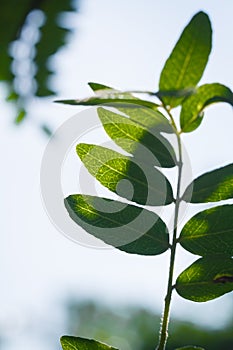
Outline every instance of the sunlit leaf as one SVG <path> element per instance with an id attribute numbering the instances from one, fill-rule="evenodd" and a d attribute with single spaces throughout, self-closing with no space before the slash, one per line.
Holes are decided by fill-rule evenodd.
<path id="1" fill-rule="evenodd" d="M 209 257 L 201 258 L 195 262 L 179 275 L 176 282 L 175 288 L 179 295 L 184 298 L 190 300 L 197 302 L 205 302 L 219 297 L 233 290 L 233 259 L 229 258 L 224 258 L 221 256 L 213 256 Z"/>
<path id="2" fill-rule="evenodd" d="M 193 88 L 186 88 L 188 89 L 180 90 L 166 90 L 164 91 L 160 90 L 153 95 L 157 96 L 160 100 L 164 100 L 162 99 L 168 97 L 171 98 L 179 98 L 183 99 L 189 96 L 195 92 L 195 89 Z"/>
<path id="3" fill-rule="evenodd" d="M 190 96 L 183 101 L 182 106 L 180 117 L 181 128 L 183 132 L 190 132 L 194 130 L 198 127 L 203 116 L 202 114 L 204 109 L 208 106 L 214 103 L 219 102 L 224 102 L 228 103 L 233 107 L 233 94 L 231 90 L 227 87 L 221 84 L 217 83 L 213 83 L 211 84 L 206 84 L 198 88 L 195 93 Z"/>
<path id="4" fill-rule="evenodd" d="M 155 109 L 151 110 L 153 109 L 146 108 L 139 106 L 129 105 L 131 106 L 120 107 L 116 107 L 119 111 L 127 115 L 133 121 L 148 129 L 151 133 L 163 133 L 174 134 L 174 129 L 166 117 L 159 111 Z"/>
<path id="5" fill-rule="evenodd" d="M 92 339 L 87 339 L 78 337 L 68 336 L 64 336 L 59 340 L 61 341 L 62 349 L 65 350 L 117 350 L 117 349 Z"/>
<path id="6" fill-rule="evenodd" d="M 153 109 L 157 109 L 158 105 L 152 102 L 145 100 L 138 99 L 134 97 L 127 93 L 122 92 L 118 92 L 105 89 L 107 90 L 103 90 L 102 94 L 97 96 L 95 96 L 80 100 L 76 99 L 70 100 L 59 100 L 54 102 L 72 105 L 76 105 L 93 106 L 107 104 L 105 105 L 116 107 L 125 107 L 130 106 L 129 104 L 142 106 L 145 107 Z"/>
<path id="7" fill-rule="evenodd" d="M 201 124 L 203 120 L 205 112 L 201 111 L 192 122 L 192 124 L 191 122 L 186 130 L 181 130 L 181 132 L 190 132 L 196 130 Z"/>
<path id="8" fill-rule="evenodd" d="M 192 19 L 186 27 L 165 64 L 160 77 L 159 88 L 162 92 L 180 90 L 191 89 L 195 87 L 201 78 L 207 63 L 211 47 L 212 34 L 211 25 L 208 16 L 202 12 L 198 12 Z M 183 98 L 175 97 L 164 97 L 161 98 L 164 104 L 173 107 L 179 106 Z"/>
<path id="9" fill-rule="evenodd" d="M 85 230 L 92 235 L 108 244 L 128 253 L 144 255 L 155 255 L 160 254 L 167 250 L 169 246 L 167 228 L 164 222 L 154 213 L 143 208 L 104 198 L 77 194 L 78 195 L 71 195 L 65 199 L 65 205 L 70 216 L 75 222 Z"/>
<path id="10" fill-rule="evenodd" d="M 182 198 L 187 202 L 196 203 L 203 203 L 214 202 L 228 199 L 233 198 L 233 164 L 230 164 L 221 168 L 208 172 L 200 176 L 193 181 L 187 188 Z"/>
<path id="11" fill-rule="evenodd" d="M 138 203 L 140 204 L 155 205 L 162 205 L 171 203 L 173 200 L 172 189 L 170 184 L 163 174 L 152 166 L 148 166 L 144 163 L 139 166 L 132 157 L 128 157 L 104 147 L 81 143 L 83 144 L 78 144 L 76 149 L 79 156 L 88 171 L 105 187 L 123 197 Z"/>
<path id="12" fill-rule="evenodd" d="M 174 130 L 169 121 L 164 115 L 153 106 L 153 108 L 147 108 L 142 105 L 138 104 L 134 104 L 130 103 L 130 104 L 123 106 L 125 107 L 120 107 L 118 103 L 113 106 L 118 110 L 124 113 L 128 116 L 134 121 L 138 123 L 142 126 L 147 128 L 152 132 L 162 133 L 160 132 L 170 133 L 174 133 Z M 111 90 L 116 92 L 117 90 L 102 84 L 96 83 L 88 83 L 92 90 L 97 94 L 103 90 Z M 125 96 L 129 96 L 134 99 L 136 98 L 130 93 L 125 93 Z"/>
<path id="13" fill-rule="evenodd" d="M 132 154 L 136 158 L 142 161 L 148 162 L 152 157 L 152 164 L 157 166 L 166 167 L 173 167 L 176 165 L 175 158 L 175 151 L 169 142 L 161 135 L 157 133 L 151 133 L 138 123 L 133 121 L 130 119 L 103 108 L 98 108 L 98 114 L 106 132 L 115 142 L 118 145 L 126 151 Z"/>
<path id="14" fill-rule="evenodd" d="M 155 91 L 141 90 L 131 90 L 127 91 L 127 93 L 132 94 L 147 94 L 151 96 L 156 96 L 160 98 L 169 96 L 170 97 L 186 97 L 193 93 L 196 90 L 192 88 L 186 88 L 188 89 L 180 90 L 170 90 L 154 92 Z M 107 86 L 103 84 L 93 82 L 89 82 L 88 84 L 94 92 L 98 93 L 98 91 L 105 90 L 111 90 L 120 91 L 108 86 Z"/>
<path id="15" fill-rule="evenodd" d="M 210 255 L 221 254 L 225 256 L 233 256 L 233 205 L 223 205 L 225 206 L 216 207 L 199 212 L 186 223 L 181 232 L 179 240 L 180 244 L 187 250 L 194 254 L 203 256 Z"/>
<path id="16" fill-rule="evenodd" d="M 94 82 L 89 82 L 88 84 L 90 87 L 94 92 L 98 92 L 100 90 L 116 90 L 111 87 L 107 86 L 106 85 Z"/>

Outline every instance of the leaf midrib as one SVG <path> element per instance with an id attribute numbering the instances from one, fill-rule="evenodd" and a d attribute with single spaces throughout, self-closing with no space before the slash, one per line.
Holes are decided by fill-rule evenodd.
<path id="1" fill-rule="evenodd" d="M 73 343 L 67 340 L 63 340 L 63 344 L 66 345 L 67 345 L 73 349 L 75 350 L 79 350 L 78 349 L 75 345 L 71 344 Z"/>
<path id="2" fill-rule="evenodd" d="M 184 77 L 187 69 L 187 68 L 191 60 L 191 57 L 193 52 L 196 45 L 196 38 L 193 38 L 190 45 L 188 54 L 186 55 L 184 63 L 182 67 L 181 68 L 180 74 L 178 79 L 176 83 L 176 89 L 180 87 L 180 81 L 181 83 Z"/>
<path id="3" fill-rule="evenodd" d="M 212 280 L 205 281 L 189 282 L 183 283 L 185 282 L 178 282 L 176 286 L 176 287 L 180 287 L 180 286 L 185 288 L 185 287 L 201 285 L 206 285 L 210 284 L 214 286 L 219 285 L 225 285 L 231 283 L 233 284 L 233 282 L 227 282 L 223 284 L 218 283 L 214 282 L 213 278 Z"/>
<path id="4" fill-rule="evenodd" d="M 96 212 L 86 208 L 87 207 L 83 207 L 80 205 L 78 206 L 82 208 L 82 210 L 83 210 L 91 214 L 93 214 L 98 215 L 99 218 L 106 220 L 113 223 L 119 224 L 119 221 L 118 221 L 111 219 L 108 217 L 106 218 L 103 214 L 102 216 L 98 210 L 98 214 Z M 149 237 L 155 241 L 157 241 L 164 244 L 164 241 L 150 235 L 147 230 L 142 236 L 141 236 L 132 242 L 130 243 L 132 243 L 140 238 L 145 235 Z M 124 225 L 128 227 L 126 228 L 129 229 L 134 232 L 139 233 L 141 232 L 139 231 L 138 231 L 134 228 L 126 225 Z M 76 211 L 72 209 L 73 212 L 77 215 L 75 212 Z M 148 210 L 147 211 L 149 212 L 154 214 L 154 213 Z M 154 228 L 154 224 L 151 228 L 151 229 Z"/>
<path id="5" fill-rule="evenodd" d="M 193 194 L 195 195 L 202 194 L 202 195 L 206 193 L 204 192 L 214 189 L 219 189 L 219 187 L 216 187 L 221 185 L 221 183 L 219 184 L 209 185 L 208 187 L 208 185 L 204 188 L 202 188 L 198 190 L 195 190 L 194 188 Z M 231 174 L 230 176 L 232 177 L 229 180 L 227 179 L 223 181 L 229 181 L 229 185 L 233 185 L 233 178 Z M 220 191 L 216 194 L 220 194 L 225 193 L 224 191 Z M 229 187 L 231 187 L 226 185 L 227 189 Z M 220 188 L 220 190 L 222 190 L 225 188 Z M 212 192 L 211 194 L 213 194 Z"/>
<path id="6" fill-rule="evenodd" d="M 125 135 L 129 137 L 128 138 L 136 142 L 142 142 L 142 144 L 146 146 L 148 146 L 143 142 L 143 140 L 139 138 L 135 138 L 130 134 L 129 134 L 118 126 L 120 124 L 124 124 L 120 122 L 118 123 L 113 122 L 109 117 L 107 117 L 108 119 L 111 123 L 108 123 L 114 125 L 117 129 Z M 138 126 L 135 121 L 131 121 L 130 123 L 126 123 L 127 125 L 132 126 L 136 128 L 137 128 L 141 127 L 141 130 L 142 128 L 144 132 L 150 134 L 142 125 L 139 125 L 139 127 Z M 165 154 L 161 151 L 156 149 L 157 153 L 158 154 L 162 156 Z M 161 143 L 162 143 L 159 139 L 157 140 Z M 149 148 L 152 150 L 153 150 L 153 147 Z M 152 133 L 151 135 L 153 136 Z M 134 124 L 136 125 L 133 125 Z"/>
<path id="7" fill-rule="evenodd" d="M 108 167 L 109 169 L 114 171 L 123 176 L 122 180 L 123 179 L 124 179 L 126 174 L 125 174 L 121 172 L 117 169 L 113 168 L 107 164 L 102 162 L 102 161 L 97 158 L 96 158 L 89 152 L 88 151 L 88 155 L 93 158 L 93 159 L 98 161 L 102 165 Z M 139 184 L 145 186 L 144 182 L 142 182 L 139 180 L 127 175 L 128 179 L 133 180 Z M 156 193 L 163 194 L 163 192 L 158 189 L 155 190 L 155 189 L 148 184 L 148 189 L 151 190 Z M 160 172 L 158 173 L 162 175 L 160 176 L 164 176 L 165 181 L 166 185 L 167 188 L 167 180 L 165 176 L 161 173 Z M 115 159 L 124 159 L 128 160 L 128 158 L 127 157 L 123 158 L 124 157 L 119 157 Z M 129 161 L 131 161 L 130 159 Z M 98 175 L 98 172 L 97 173 Z"/>
<path id="8" fill-rule="evenodd" d="M 181 237 L 180 241 L 182 241 L 192 239 L 196 239 L 202 237 L 208 237 L 210 235 L 216 235 L 223 234 L 229 232 L 233 232 L 233 228 L 231 228 L 226 230 L 215 232 L 207 233 L 195 235 L 189 236 L 187 236 L 183 238 Z"/>

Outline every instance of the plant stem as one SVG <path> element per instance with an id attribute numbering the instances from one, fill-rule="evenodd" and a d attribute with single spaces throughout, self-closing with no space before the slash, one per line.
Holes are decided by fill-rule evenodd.
<path id="1" fill-rule="evenodd" d="M 178 132 L 173 118 L 168 110 L 167 111 L 171 119 L 171 121 L 176 131 L 178 146 L 179 159 L 178 162 L 178 177 L 176 197 L 175 206 L 174 221 L 173 234 L 170 259 L 169 274 L 167 289 L 167 293 L 165 299 L 165 304 L 163 313 L 161 326 L 159 343 L 156 349 L 159 350 L 164 350 L 165 348 L 168 336 L 168 329 L 170 309 L 171 304 L 171 300 L 173 288 L 173 279 L 175 259 L 176 252 L 177 238 L 177 229 L 179 213 L 179 209 L 181 201 L 180 195 L 181 183 L 182 169 L 183 165 L 182 156 L 182 148 L 180 136 L 179 132 Z"/>

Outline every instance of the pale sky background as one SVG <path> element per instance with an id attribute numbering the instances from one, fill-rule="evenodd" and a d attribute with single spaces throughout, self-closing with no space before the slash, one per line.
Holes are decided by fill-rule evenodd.
<path id="1" fill-rule="evenodd" d="M 54 130 L 81 109 L 73 107 L 53 104 L 51 98 L 43 102 L 34 101 L 30 107 L 31 120 L 18 128 L 11 123 L 14 113 L 12 106 L 1 104 L 1 139 L 2 163 L 1 180 L 2 194 L 1 199 L 2 223 L 0 265 L 1 290 L 0 307 L 0 335 L 2 328 L 8 337 L 4 350 L 26 350 L 49 349 L 43 341 L 43 335 L 38 339 L 32 334 L 27 338 L 27 333 L 40 322 L 58 339 L 65 329 L 58 303 L 70 295 L 80 298 L 88 297 L 109 303 L 139 304 L 161 313 L 165 293 L 168 264 L 168 253 L 154 257 L 131 256 L 116 250 L 105 251 L 85 248 L 67 239 L 52 225 L 45 211 L 41 200 L 39 179 L 41 160 L 48 140 L 35 126 L 42 122 L 47 122 Z M 232 20 L 233 4 L 232 0 L 184 1 L 121 0 L 117 1 L 97 0 L 85 0 L 80 3 L 80 12 L 76 15 L 71 15 L 66 19 L 75 30 L 67 47 L 60 51 L 52 63 L 56 68 L 57 75 L 52 79 L 52 84 L 58 92 L 58 98 L 85 97 L 91 93 L 87 85 L 87 81 L 94 81 L 111 85 L 122 90 L 129 89 L 156 90 L 161 70 L 165 61 L 184 27 L 193 15 L 200 10 L 206 11 L 210 17 L 213 29 L 213 49 L 202 82 L 220 82 L 232 88 L 233 75 L 232 70 L 233 55 L 232 44 L 233 24 Z M 219 104 L 209 109 L 200 128 L 193 133 L 184 135 L 183 139 L 190 156 L 194 176 L 232 162 L 232 133 L 233 127 L 232 110 L 228 105 Z M 172 315 L 207 325 L 220 324 L 228 319 L 232 314 L 232 294 L 204 304 L 198 304 L 182 299 L 174 293 L 172 308 Z M 194 260 L 192 256 L 180 250 L 180 255 L 177 260 L 176 274 L 180 272 Z M 5 94 L 3 86 L 0 91 Z"/>

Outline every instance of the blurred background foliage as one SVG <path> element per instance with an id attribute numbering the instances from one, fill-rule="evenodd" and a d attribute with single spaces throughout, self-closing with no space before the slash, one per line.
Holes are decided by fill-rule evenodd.
<path id="1" fill-rule="evenodd" d="M 64 15 L 68 12 L 77 12 L 77 1 L 69 0 L 23 0 L 19 1 L 9 0 L 1 1 L 0 24 L 0 36 L 1 40 L 0 61 L 0 81 L 4 82 L 7 87 L 7 100 L 15 105 L 16 111 L 15 122 L 18 124 L 22 122 L 27 115 L 27 106 L 31 99 L 35 97 L 41 98 L 54 95 L 56 92 L 50 88 L 50 78 L 53 73 L 50 62 L 52 57 L 61 47 L 67 43 L 68 35 L 72 30 L 64 19 Z M 50 133 L 48 127 L 44 126 L 42 128 L 46 133 Z"/>
<path id="2" fill-rule="evenodd" d="M 94 338 L 124 350 L 154 350 L 154 345 L 158 341 L 157 336 L 160 325 L 160 316 L 144 308 L 136 307 L 119 307 L 121 306 L 110 307 L 90 301 L 79 302 L 74 300 L 70 300 L 67 305 L 67 326 L 68 334 L 73 335 L 82 336 L 88 338 Z M 221 329 L 213 329 L 199 326 L 193 323 L 175 319 L 171 319 L 167 350 L 171 350 L 189 344 L 203 347 L 207 350 L 233 350 L 233 316 Z"/>

